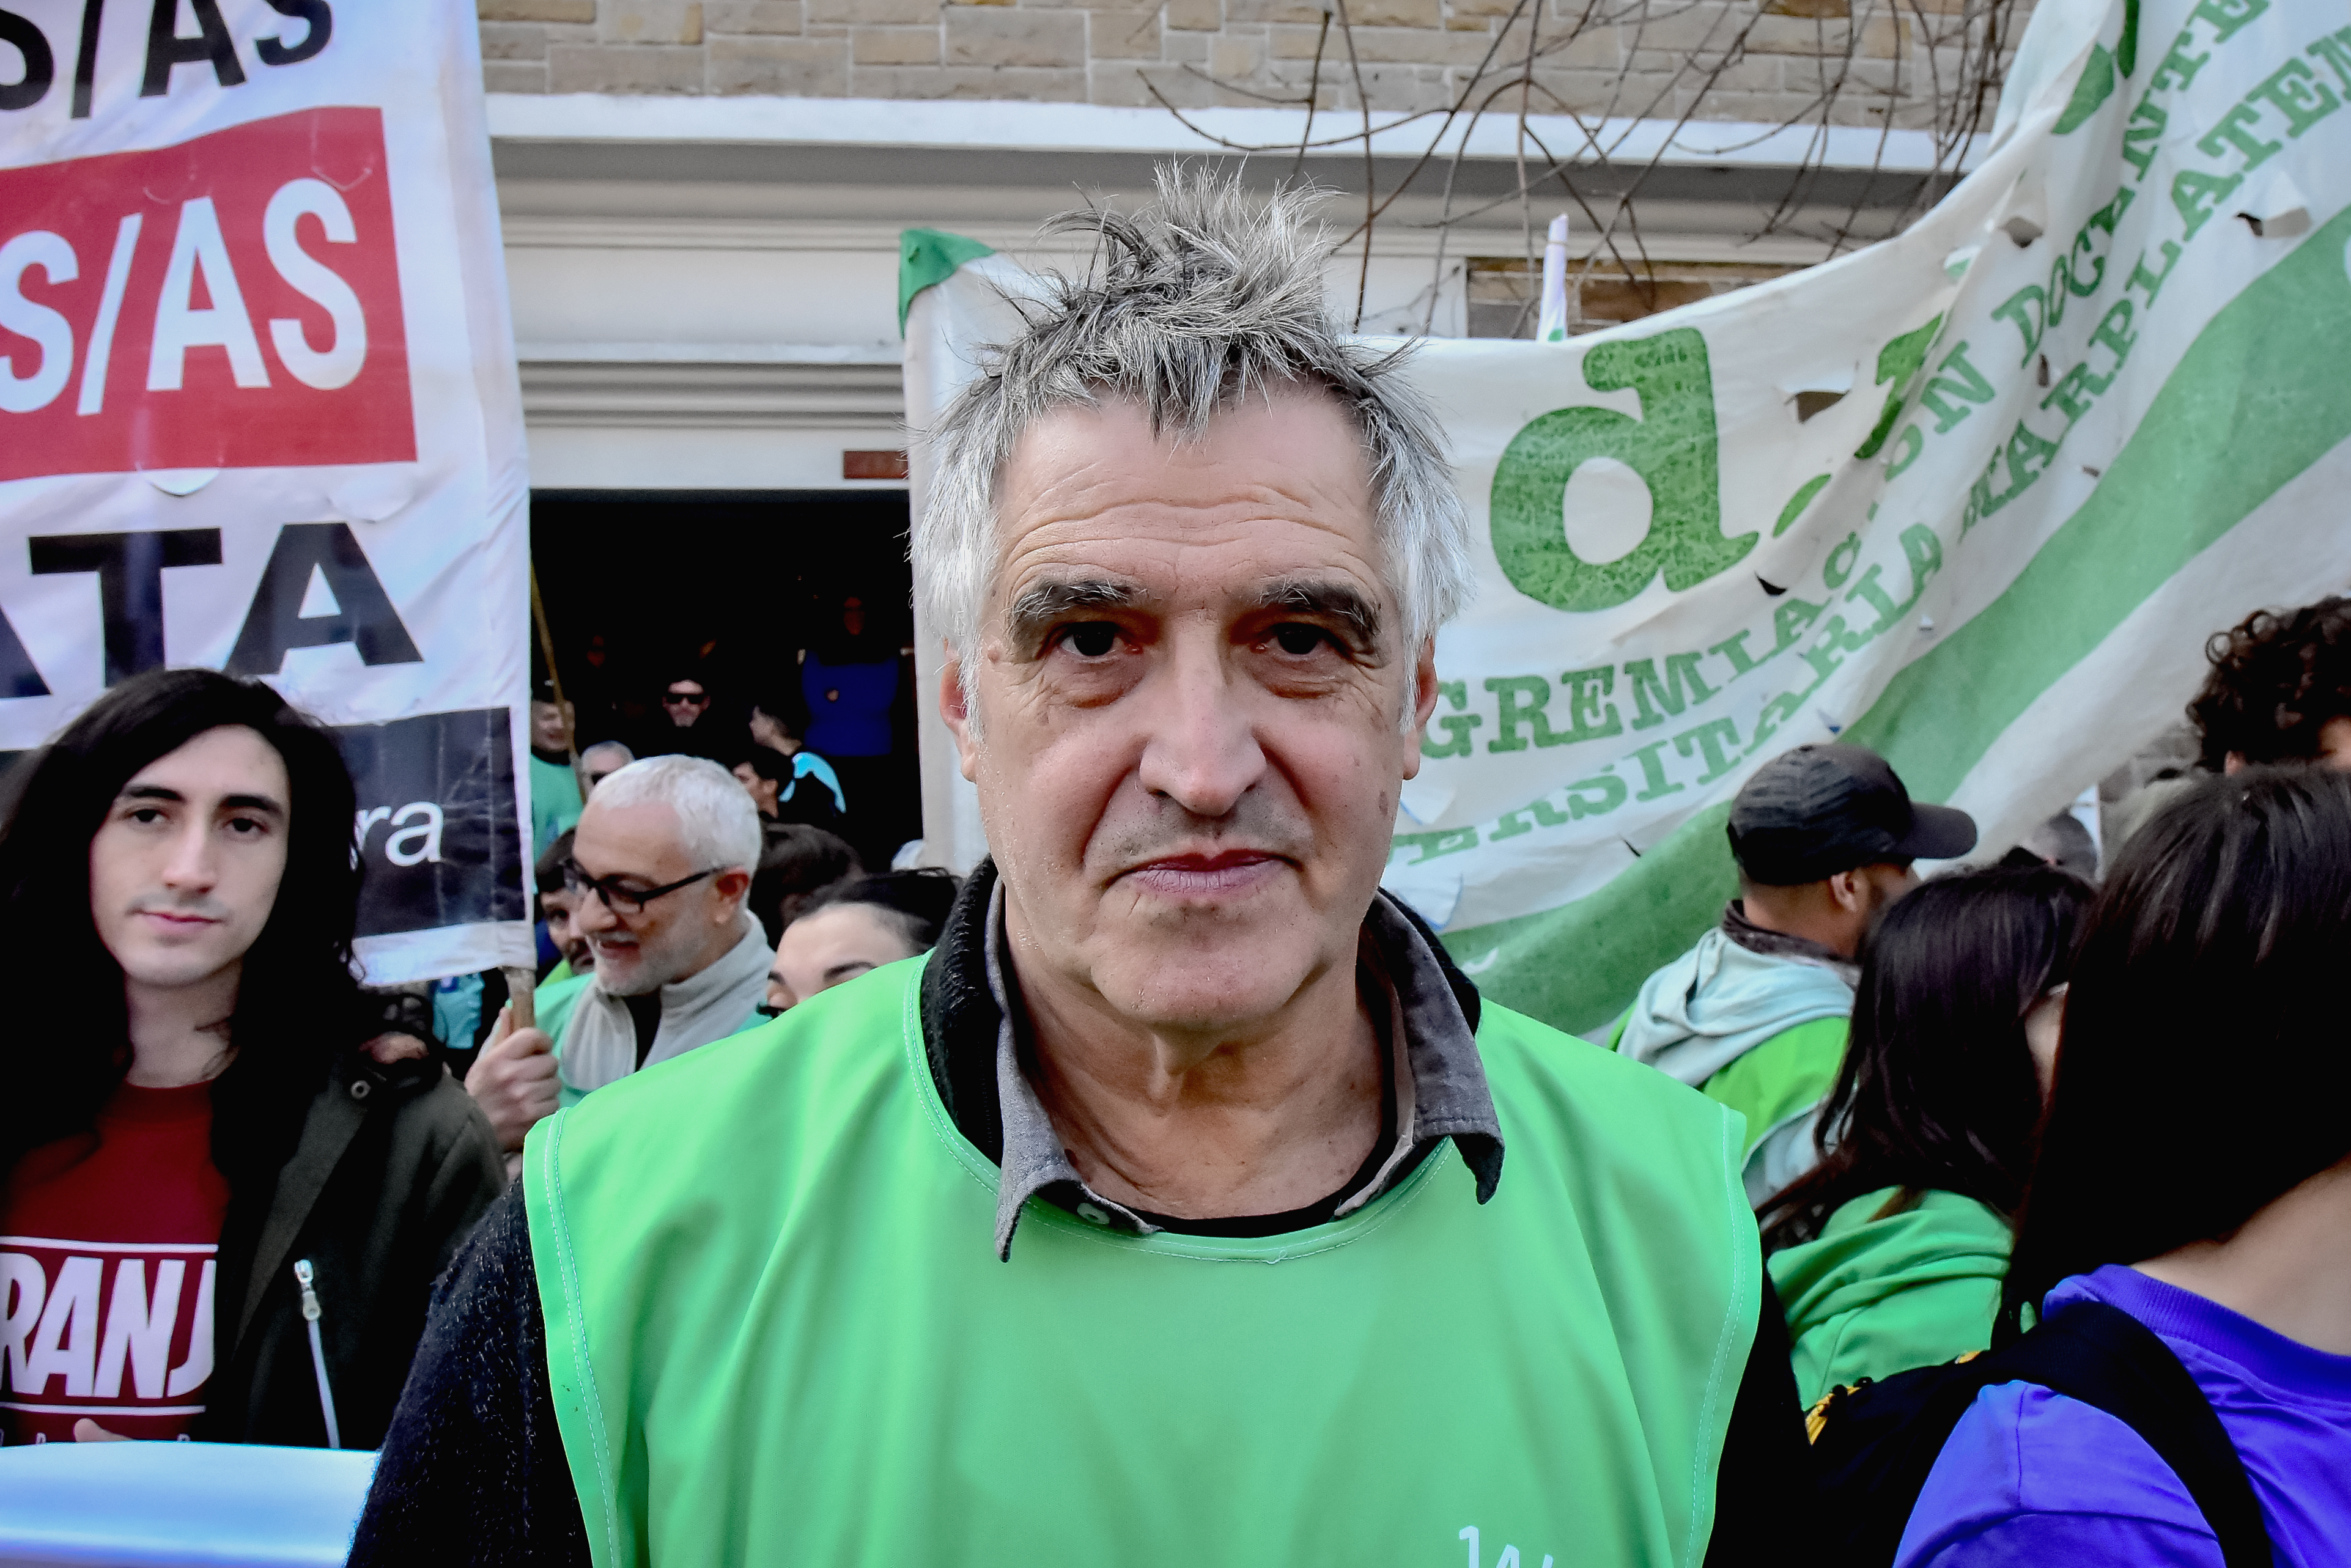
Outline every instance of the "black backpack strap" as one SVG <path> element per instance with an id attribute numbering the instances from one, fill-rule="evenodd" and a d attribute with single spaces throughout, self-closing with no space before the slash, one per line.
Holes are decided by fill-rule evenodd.
<path id="1" fill-rule="evenodd" d="M 2128 1313 L 2100 1301 L 2078 1301 L 2064 1306 L 2016 1343 L 1985 1361 L 1998 1369 L 1987 1383 L 2024 1380 L 2099 1408 L 2136 1431 L 2185 1485 L 2218 1541 L 2229 1568 L 2273 1568 L 2273 1546 L 2241 1457 L 2205 1396 L 2185 1366 L 2155 1333 Z"/>

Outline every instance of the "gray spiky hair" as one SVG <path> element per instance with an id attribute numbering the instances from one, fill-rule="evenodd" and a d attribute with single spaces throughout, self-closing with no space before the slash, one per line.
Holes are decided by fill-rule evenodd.
<path id="1" fill-rule="evenodd" d="M 968 679 L 997 566 L 996 507 L 999 476 L 1019 436 L 1057 408 L 1126 401 L 1144 410 L 1155 431 L 1197 440 L 1218 412 L 1290 383 L 1318 387 L 1334 398 L 1356 427 L 1364 451 L 1386 583 L 1401 612 L 1406 655 L 1458 611 L 1471 585 L 1468 526 L 1432 411 L 1401 376 L 1402 350 L 1375 351 L 1346 340 L 1323 298 L 1324 236 L 1309 217 L 1313 193 L 1285 190 L 1260 203 L 1204 171 L 1162 166 L 1156 176 L 1156 203 L 1130 216 L 1088 209 L 1049 219 L 1044 234 L 1088 235 L 1098 242 L 1087 274 L 1050 279 L 1043 299 L 1021 303 L 1027 331 L 994 350 L 983 371 L 958 394 L 927 438 L 935 466 L 928 505 L 913 533 L 914 580 L 927 619 L 965 658 Z"/>

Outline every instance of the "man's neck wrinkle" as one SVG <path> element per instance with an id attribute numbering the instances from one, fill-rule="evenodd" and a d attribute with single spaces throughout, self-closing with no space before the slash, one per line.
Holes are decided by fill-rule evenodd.
<path id="1" fill-rule="evenodd" d="M 1222 1031 L 1193 1035 L 1135 1029 L 1091 1008 L 1073 1014 L 1040 1000 L 1035 988 L 1024 988 L 1026 1057 L 1032 1058 L 1050 1104 L 1063 1088 L 1080 1098 L 1110 1100 L 1159 1115 L 1285 1102 L 1307 1091 L 1323 1073 L 1328 1040 L 1314 1040 L 1293 1027 L 1247 1032 Z"/>
<path id="2" fill-rule="evenodd" d="M 1193 1218 L 1282 1212 L 1325 1197 L 1378 1141 L 1383 1079 L 1377 1035 L 1355 986 L 1353 968 L 1315 976 L 1269 1028 L 1186 1037 L 1146 1029 L 1117 1015 L 1103 998 L 1023 967 L 1013 907 L 1007 907 L 1008 992 L 1022 1016 L 1016 1030 L 1040 1100 L 1081 1176 L 1109 1199 Z M 1344 988 L 1344 999 L 1325 995 L 1334 984 Z"/>
<path id="3" fill-rule="evenodd" d="M 1771 911 L 1750 894 L 1737 902 L 1737 906 L 1747 923 L 1760 930 L 1812 943 L 1848 958 L 1852 956 L 1841 946 L 1842 933 L 1820 922 L 1807 919 L 1801 911 Z"/>
<path id="4" fill-rule="evenodd" d="M 1113 1201 L 1165 1214 L 1201 1218 L 1287 1211 L 1327 1196 L 1347 1171 L 1359 1168 L 1380 1138 L 1380 1079 L 1374 1063 L 1367 1083 L 1353 1073 L 1342 1079 L 1303 1082 L 1288 1098 L 1254 1103 L 1177 1097 L 1164 1103 L 1148 1103 L 1100 1083 L 1074 1086 L 1067 1076 L 1049 1075 L 1039 1086 L 1042 1102 L 1086 1183 Z"/>

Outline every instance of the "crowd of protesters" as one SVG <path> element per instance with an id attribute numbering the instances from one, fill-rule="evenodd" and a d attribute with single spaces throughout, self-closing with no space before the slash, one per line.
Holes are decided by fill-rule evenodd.
<path id="1" fill-rule="evenodd" d="M 711 760 L 598 743 L 580 755 L 590 790 L 584 807 L 542 809 L 575 785 L 555 704 L 534 703 L 531 793 L 542 962 L 525 1027 L 501 992 L 481 1026 L 411 994 L 363 990 L 350 951 L 360 871 L 349 848 L 353 788 L 330 735 L 260 684 L 186 669 L 136 676 L 105 695 L 26 766 L 0 841 L 0 910 L 26 956 L 86 997 L 90 1012 L 63 1046 L 27 1055 L 0 1149 L 0 1439 L 8 1444 L 122 1437 L 373 1448 L 382 1442 L 423 1327 L 432 1285 L 507 1181 L 529 1126 L 593 1088 L 757 1024 L 830 986 L 928 948 L 959 883 L 942 871 L 862 874 L 854 850 L 831 831 L 772 820 L 772 800 Z M 820 904 L 819 930 L 791 942 L 791 982 L 776 942 Z M 41 912 L 76 907 L 89 918 L 60 922 Z"/>
<path id="2" fill-rule="evenodd" d="M 722 747 L 700 680 L 667 684 L 664 732 L 586 748 L 550 690 L 531 712 L 531 837 L 544 945 L 535 989 L 483 992 L 467 1020 L 355 979 L 351 785 L 327 732 L 257 683 L 182 670 L 122 682 L 22 767 L 0 840 L 0 915 L 21 961 L 78 1015 L 14 1054 L 15 1111 L 0 1125 L 0 1432 L 7 1443 L 154 1437 L 381 1448 L 353 1563 L 1434 1560 L 1772 1562 L 1814 1533 L 1831 1563 L 2341 1563 L 2351 1531 L 2351 1065 L 2338 1019 L 2351 929 L 2351 600 L 2255 616 L 2214 638 L 2192 720 L 2203 763 L 2103 847 L 2059 823 L 2000 856 L 1860 746 L 1798 746 L 1751 775 L 1728 818 L 1738 895 L 1593 1047 L 1486 1002 L 1415 911 L 1378 887 L 1396 800 L 1437 692 L 1430 637 L 1462 593 L 1461 519 L 1426 413 L 1392 370 L 1338 337 L 1296 209 L 1178 176 L 1144 218 L 1088 217 L 1107 259 L 1046 303 L 944 420 L 916 580 L 954 660 L 941 699 L 996 851 L 968 879 L 878 862 L 848 830 L 887 736 L 883 674 L 811 654 L 833 728 L 775 696 Z"/>
<path id="3" fill-rule="evenodd" d="M 659 658 L 632 678 L 613 673 L 601 635 L 590 640 L 588 658 L 569 669 L 575 686 L 559 694 L 552 676 L 538 676 L 531 708 L 530 787 L 534 854 L 576 821 L 596 780 L 641 756 L 685 755 L 716 761 L 751 791 L 763 823 L 799 823 L 820 828 L 849 841 L 866 865 L 888 866 L 917 829 L 909 747 L 913 704 L 911 659 L 895 639 L 871 622 L 863 597 L 852 592 L 832 599 L 808 646 L 797 650 L 783 673 L 747 674 L 712 640 Z"/>

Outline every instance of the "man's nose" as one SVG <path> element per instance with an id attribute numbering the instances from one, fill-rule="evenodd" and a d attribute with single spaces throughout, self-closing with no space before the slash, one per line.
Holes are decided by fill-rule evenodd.
<path id="1" fill-rule="evenodd" d="M 601 896 L 592 890 L 582 894 L 571 916 L 573 930 L 581 936 L 618 928 L 620 923 Z"/>
<path id="2" fill-rule="evenodd" d="M 1147 734 L 1139 770 L 1140 783 L 1197 817 L 1215 819 L 1228 814 L 1265 771 L 1267 760 L 1251 719 L 1217 652 L 1204 644 L 1176 648 L 1158 678 L 1136 693 Z"/>
<path id="3" fill-rule="evenodd" d="M 218 868 L 211 823 L 193 815 L 177 831 L 162 875 L 165 885 L 176 891 L 200 893 L 208 892 L 218 881 Z"/>

